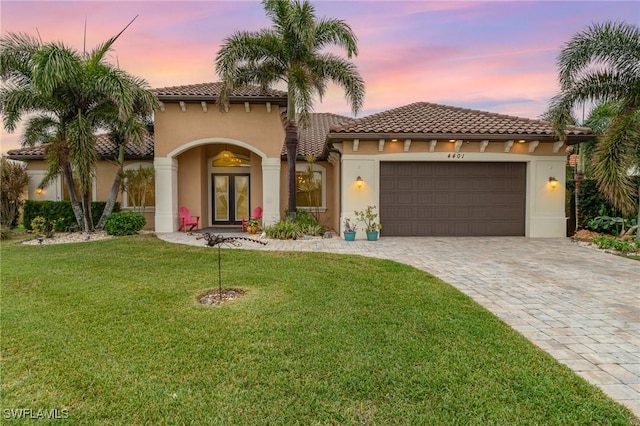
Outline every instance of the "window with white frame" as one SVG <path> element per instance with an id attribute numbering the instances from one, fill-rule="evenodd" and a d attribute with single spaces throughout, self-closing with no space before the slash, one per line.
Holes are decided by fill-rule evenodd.
<path id="1" fill-rule="evenodd" d="M 303 209 L 318 209 L 322 210 L 326 209 L 326 169 L 320 165 L 307 163 L 308 164 L 296 164 L 296 207 Z"/>
<path id="2" fill-rule="evenodd" d="M 145 163 L 141 162 L 130 164 L 125 166 L 123 171 L 122 190 L 123 194 L 122 199 L 124 208 L 142 211 L 155 208 L 155 175 L 152 163 Z"/>

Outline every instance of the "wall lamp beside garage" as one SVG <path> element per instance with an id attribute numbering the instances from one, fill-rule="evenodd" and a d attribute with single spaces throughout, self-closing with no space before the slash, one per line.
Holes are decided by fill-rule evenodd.
<path id="1" fill-rule="evenodd" d="M 552 189 L 554 189 L 556 188 L 558 184 L 558 180 L 554 177 L 549 177 L 548 181 Z"/>
<path id="2" fill-rule="evenodd" d="M 362 188 L 364 181 L 361 177 L 362 176 L 358 176 L 355 181 L 357 188 Z"/>
<path id="3" fill-rule="evenodd" d="M 45 190 L 41 187 L 38 187 L 36 190 L 36 194 L 39 195 L 43 195 L 44 191 Z"/>

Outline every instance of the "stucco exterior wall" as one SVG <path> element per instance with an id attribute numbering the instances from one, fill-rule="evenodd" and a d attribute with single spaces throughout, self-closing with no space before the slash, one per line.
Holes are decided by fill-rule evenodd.
<path id="1" fill-rule="evenodd" d="M 455 142 L 438 141 L 431 152 L 431 142 L 412 142 L 409 149 L 405 151 L 404 141 L 386 142 L 381 146 L 379 141 L 360 141 L 355 151 L 352 140 L 333 145 L 342 152 L 341 163 L 341 201 L 340 224 L 347 216 L 353 219 L 355 210 L 362 210 L 369 205 L 379 206 L 380 162 L 384 161 L 465 162 L 525 162 L 527 166 L 525 233 L 526 237 L 566 237 L 565 198 L 565 159 L 564 148 L 550 143 L 533 144 L 528 142 L 521 143 L 515 142 L 507 148 L 505 141 L 489 141 L 481 152 L 481 142 L 463 142 L 456 153 Z M 552 190 L 548 177 L 555 177 L 558 181 L 557 187 Z M 356 187 L 355 181 L 359 175 L 364 182 L 361 188 Z M 358 233 L 356 238 L 366 238 L 362 233 Z"/>
<path id="2" fill-rule="evenodd" d="M 201 227 L 212 225 L 211 198 L 211 159 L 225 149 L 249 159 L 250 168 L 238 168 L 238 173 L 250 172 L 250 211 L 260 205 L 265 210 L 263 220 L 267 224 L 279 219 L 281 207 L 278 182 L 270 182 L 272 170 L 280 174 L 275 164 L 279 164 L 281 148 L 284 140 L 284 131 L 280 117 L 280 107 L 272 104 L 269 109 L 266 104 L 232 104 L 227 112 L 221 112 L 216 104 L 207 103 L 204 108 L 200 102 L 187 102 L 182 106 L 177 102 L 164 104 L 164 110 L 157 112 L 155 118 L 155 163 L 161 165 L 162 175 L 156 189 L 163 192 L 158 202 L 160 208 L 157 215 L 161 219 L 156 229 L 160 232 L 171 232 L 177 229 L 177 206 L 187 206 L 193 214 L 201 217 Z M 265 180 L 265 170 L 269 170 L 269 177 Z"/>
<path id="3" fill-rule="evenodd" d="M 200 103 L 186 103 L 186 112 L 182 111 L 179 103 L 165 103 L 165 111 L 157 111 L 154 118 L 155 132 L 155 157 L 162 157 L 168 156 L 173 151 L 191 142 L 209 138 L 223 138 L 231 140 L 227 143 L 233 145 L 233 140 L 244 142 L 263 153 L 268 157 L 279 157 L 284 139 L 284 131 L 280 118 L 280 108 L 275 105 L 271 105 L 271 112 L 267 112 L 266 104 L 250 104 L 250 112 L 246 112 L 244 104 L 231 104 L 228 112 L 221 112 L 216 104 L 208 104 L 206 113 Z"/>

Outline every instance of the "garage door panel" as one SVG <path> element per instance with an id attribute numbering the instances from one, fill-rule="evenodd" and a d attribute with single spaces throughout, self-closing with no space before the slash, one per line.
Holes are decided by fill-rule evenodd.
<path id="1" fill-rule="evenodd" d="M 384 235 L 413 236 L 477 236 L 524 235 L 526 172 L 526 163 L 425 163 L 382 162 L 380 166 L 381 185 L 380 190 L 380 215 Z"/>

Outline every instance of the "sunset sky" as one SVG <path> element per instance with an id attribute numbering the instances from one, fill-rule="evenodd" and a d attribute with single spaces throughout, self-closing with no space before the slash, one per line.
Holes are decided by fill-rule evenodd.
<path id="1" fill-rule="evenodd" d="M 547 108 L 548 101 L 557 91 L 555 60 L 565 42 L 591 23 L 612 20 L 638 24 L 640 20 L 640 4 L 639 0 L 617 1 L 355 1 L 350 0 L 332 1 L 314 0 L 317 16 L 342 19 L 351 25 L 359 40 L 359 56 L 354 59 L 366 83 L 367 95 L 361 116 L 419 101 L 433 102 L 537 119 Z M 256 1 L 2 1 L 0 2 L 1 34 L 20 32 L 40 36 L 43 41 L 60 41 L 82 51 L 85 22 L 88 50 L 116 34 L 134 17 L 139 16 L 116 43 L 110 55 L 111 60 L 130 73 L 146 79 L 153 88 L 219 80 L 214 69 L 216 53 L 225 37 L 238 30 L 256 30 L 270 26 L 261 4 Z M 352 115 L 338 87 L 329 90 L 322 103 L 316 102 L 315 111 Z M 19 133 L 8 134 L 2 129 L 2 152 L 19 146 Z"/>

